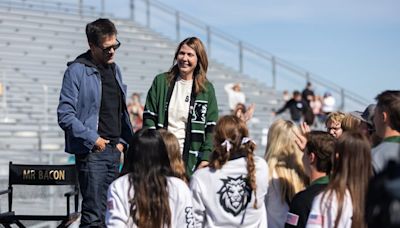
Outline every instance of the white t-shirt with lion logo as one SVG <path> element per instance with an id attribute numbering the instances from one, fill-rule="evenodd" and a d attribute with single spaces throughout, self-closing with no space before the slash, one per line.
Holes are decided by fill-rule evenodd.
<path id="1" fill-rule="evenodd" d="M 255 194 L 251 189 L 247 180 L 247 163 L 244 157 L 239 158 L 228 161 L 220 170 L 214 170 L 207 168 L 200 169 L 193 174 L 190 184 L 193 196 L 193 212 L 197 227 L 267 227 L 267 222 L 266 211 L 264 202 L 264 198 L 267 193 L 268 185 L 268 166 L 263 158 L 255 156 L 257 195 L 257 209 L 254 208 Z"/>

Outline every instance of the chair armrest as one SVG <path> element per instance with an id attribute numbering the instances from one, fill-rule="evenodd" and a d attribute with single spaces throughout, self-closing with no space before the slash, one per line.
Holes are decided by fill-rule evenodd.
<path id="1" fill-rule="evenodd" d="M 79 191 L 78 190 L 75 190 L 68 192 L 64 194 L 65 197 L 69 197 L 74 195 L 78 195 L 79 193 Z"/>
<path id="2" fill-rule="evenodd" d="M 1 191 L 0 190 L 0 195 L 6 194 L 11 192 L 11 190 L 9 189 Z"/>

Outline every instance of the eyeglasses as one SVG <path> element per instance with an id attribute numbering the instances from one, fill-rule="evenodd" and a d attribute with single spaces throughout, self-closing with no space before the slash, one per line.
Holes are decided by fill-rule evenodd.
<path id="1" fill-rule="evenodd" d="M 102 48 L 96 45 L 96 46 L 102 50 L 103 54 L 109 54 L 112 48 L 114 51 L 118 49 L 121 45 L 120 41 L 117 38 L 116 42 L 117 40 L 117 43 L 111 46 L 104 48 Z"/>
<path id="2" fill-rule="evenodd" d="M 327 130 L 328 132 L 332 130 L 336 131 L 341 130 L 341 127 L 327 127 Z"/>

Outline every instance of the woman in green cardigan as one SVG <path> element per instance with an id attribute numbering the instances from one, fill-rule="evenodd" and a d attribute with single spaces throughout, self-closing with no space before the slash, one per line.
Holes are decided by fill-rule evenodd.
<path id="1" fill-rule="evenodd" d="M 182 41 L 179 45 L 175 53 L 173 64 L 169 71 L 156 76 L 147 95 L 144 114 L 144 126 L 150 128 L 156 129 L 163 128 L 173 133 L 178 139 L 183 159 L 185 163 L 187 172 L 190 176 L 197 168 L 208 166 L 208 159 L 212 149 L 212 133 L 218 117 L 218 108 L 214 88 L 212 84 L 207 79 L 208 58 L 203 43 L 197 37 L 191 37 Z"/>

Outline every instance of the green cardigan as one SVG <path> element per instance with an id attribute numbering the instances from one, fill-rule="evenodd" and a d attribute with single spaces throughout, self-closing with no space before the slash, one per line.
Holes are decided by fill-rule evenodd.
<path id="1" fill-rule="evenodd" d="M 187 175 L 191 176 L 201 161 L 208 161 L 211 152 L 213 147 L 212 142 L 212 135 L 214 127 L 218 118 L 218 108 L 214 88 L 212 84 L 208 81 L 205 82 L 205 90 L 196 95 L 194 92 L 194 85 L 192 90 L 190 106 L 188 116 L 188 123 L 186 129 L 186 134 L 183 152 L 183 159 L 186 166 Z M 156 76 L 147 95 L 144 113 L 144 126 L 150 128 L 156 129 L 163 128 L 167 129 L 168 121 L 168 106 L 172 93 L 175 84 L 176 78 L 173 80 L 171 88 L 169 87 L 167 79 L 167 72 Z"/>

